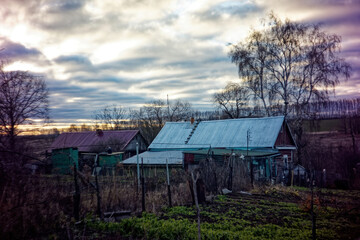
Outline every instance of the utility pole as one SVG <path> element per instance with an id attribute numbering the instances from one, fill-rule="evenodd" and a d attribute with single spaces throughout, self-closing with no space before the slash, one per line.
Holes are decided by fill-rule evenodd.
<path id="1" fill-rule="evenodd" d="M 170 119 L 170 111 L 169 98 L 167 93 L 167 102 L 168 116 L 169 117 L 168 121 L 172 121 L 172 119 Z"/>

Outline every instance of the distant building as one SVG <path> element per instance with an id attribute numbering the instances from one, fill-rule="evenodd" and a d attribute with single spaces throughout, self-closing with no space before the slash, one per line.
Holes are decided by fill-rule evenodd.
<path id="1" fill-rule="evenodd" d="M 136 143 L 140 144 L 139 145 L 139 152 L 142 152 L 146 150 L 148 145 L 138 130 L 126 130 L 110 131 L 106 131 L 96 130 L 98 131 L 76 132 L 71 132 L 63 133 L 57 137 L 51 145 L 50 150 L 68 148 L 77 148 L 80 154 L 81 153 L 108 152 L 110 151 L 109 147 L 111 148 L 111 152 L 124 152 L 124 158 L 127 158 L 131 156 L 136 154 Z"/>
<path id="2" fill-rule="evenodd" d="M 166 164 L 168 164 L 168 167 L 172 169 L 176 168 L 177 169 L 183 169 L 183 151 L 169 151 L 153 152 L 147 151 L 142 153 L 137 156 L 136 155 L 123 161 L 122 163 L 125 168 L 130 170 L 131 174 L 136 175 L 137 167 L 138 162 L 139 164 L 139 168 L 142 163 L 144 168 L 144 173 L 146 177 L 153 176 L 161 176 L 166 177 Z"/>
<path id="3" fill-rule="evenodd" d="M 79 132 L 63 133 L 56 138 L 50 147 L 53 172 L 63 174 L 70 174 L 74 162 L 80 169 L 85 165 L 93 167 L 95 163 L 95 157 L 98 153 L 98 159 L 96 164 L 101 167 L 103 173 L 111 172 L 116 165 L 116 164 L 129 157 L 136 154 L 136 147 L 138 143 L 140 153 L 146 150 L 147 144 L 145 140 L 141 135 L 138 130 L 103 131 L 98 130 L 91 132 Z"/>

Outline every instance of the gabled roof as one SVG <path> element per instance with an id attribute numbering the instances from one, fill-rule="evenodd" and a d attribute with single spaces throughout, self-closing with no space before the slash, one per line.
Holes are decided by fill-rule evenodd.
<path id="1" fill-rule="evenodd" d="M 77 148 L 81 152 L 89 152 L 95 147 L 101 146 L 103 144 L 113 140 L 117 142 L 122 145 L 120 149 L 125 149 L 130 142 L 139 132 L 138 130 L 121 130 L 117 131 L 102 131 L 101 134 L 94 131 L 82 132 L 73 132 L 63 133 L 57 137 L 50 147 L 51 149 L 55 149 L 72 147 Z"/>
<path id="2" fill-rule="evenodd" d="M 205 121 L 199 122 L 196 128 L 188 122 L 177 123 L 169 122 L 165 124 L 165 125 L 158 135 L 154 140 L 149 147 L 150 150 L 173 149 L 188 149 L 217 148 L 247 148 L 247 133 L 249 129 L 250 140 L 248 147 L 251 148 L 273 148 L 282 126 L 284 122 L 284 116 L 279 116 L 277 117 L 255 118 L 248 118 L 225 120 Z"/>

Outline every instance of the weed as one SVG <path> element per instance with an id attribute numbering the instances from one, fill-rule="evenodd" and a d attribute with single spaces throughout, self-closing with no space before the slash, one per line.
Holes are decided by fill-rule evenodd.
<path id="1" fill-rule="evenodd" d="M 222 203 L 226 202 L 228 199 L 229 198 L 225 195 L 218 195 L 215 199 L 215 201 Z"/>

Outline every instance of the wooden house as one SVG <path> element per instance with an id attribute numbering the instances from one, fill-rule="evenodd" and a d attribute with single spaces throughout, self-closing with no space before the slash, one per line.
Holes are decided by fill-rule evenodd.
<path id="1" fill-rule="evenodd" d="M 227 150 L 220 154 L 219 158 L 224 158 L 227 153 L 236 151 L 247 157 L 252 157 L 255 162 L 261 159 L 268 159 L 266 164 L 261 163 L 266 169 L 258 168 L 263 172 L 268 172 L 267 176 L 277 182 L 283 181 L 288 175 L 294 159 L 294 153 L 296 150 L 296 145 L 288 125 L 283 116 L 276 116 L 278 117 L 249 118 L 221 120 L 192 122 L 167 122 L 160 132 L 148 148 L 149 152 L 170 151 L 180 151 L 184 152 L 184 165 L 190 163 L 195 156 L 208 155 L 209 150 L 215 150 L 219 153 L 219 150 Z"/>

